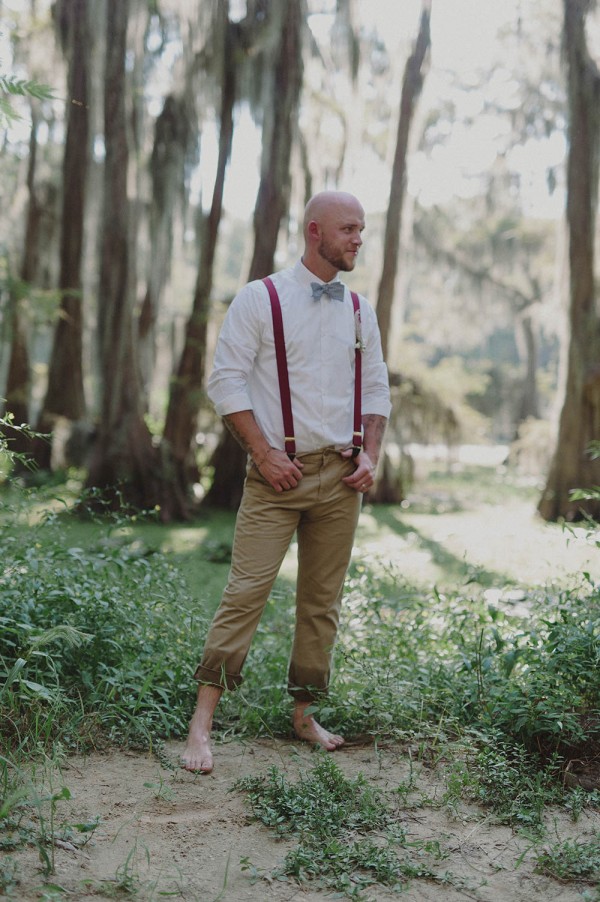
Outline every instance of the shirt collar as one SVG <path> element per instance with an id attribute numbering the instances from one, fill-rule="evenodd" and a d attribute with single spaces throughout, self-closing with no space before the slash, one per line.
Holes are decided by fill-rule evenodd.
<path id="1" fill-rule="evenodd" d="M 317 282 L 320 284 L 325 284 L 324 280 L 321 279 L 304 266 L 301 259 L 294 264 L 293 272 L 296 279 L 302 287 L 306 288 L 311 293 L 311 282 Z"/>

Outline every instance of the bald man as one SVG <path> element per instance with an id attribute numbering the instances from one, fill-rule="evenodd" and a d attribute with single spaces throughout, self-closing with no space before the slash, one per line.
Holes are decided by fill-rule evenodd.
<path id="1" fill-rule="evenodd" d="M 213 769 L 211 735 L 214 712 L 224 690 L 234 690 L 242 683 L 242 669 L 265 605 L 293 535 L 297 534 L 298 554 L 295 628 L 286 684 L 293 701 L 292 726 L 297 737 L 333 752 L 345 742 L 315 720 L 311 707 L 328 692 L 344 582 L 363 495 L 372 485 L 390 407 L 388 380 L 375 313 L 364 297 L 355 297 L 338 279 L 338 273 L 353 271 L 361 247 L 366 215 L 357 198 L 345 192 L 327 191 L 315 195 L 307 204 L 303 223 L 304 253 L 295 266 L 246 285 L 230 304 L 218 341 L 207 391 L 216 411 L 248 454 L 247 474 L 237 519 L 228 582 L 206 638 L 202 659 L 193 677 L 199 682 L 197 701 L 181 763 L 189 771 L 208 773 Z M 285 398 L 278 370 L 274 305 L 280 307 L 294 435 L 286 435 Z M 358 352 L 362 377 L 357 441 L 355 378 Z"/>

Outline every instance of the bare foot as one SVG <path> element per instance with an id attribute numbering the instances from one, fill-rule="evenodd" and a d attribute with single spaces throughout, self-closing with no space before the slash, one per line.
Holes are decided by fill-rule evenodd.
<path id="1" fill-rule="evenodd" d="M 213 771 L 213 760 L 210 742 L 210 736 L 204 733 L 194 733 L 190 731 L 186 745 L 181 757 L 181 764 L 183 768 L 189 771 L 207 774 Z"/>
<path id="2" fill-rule="evenodd" d="M 305 706 L 298 706 L 295 708 L 293 722 L 294 730 L 298 738 L 302 740 L 320 745 L 324 750 L 333 751 L 344 745 L 344 737 L 329 732 L 316 721 L 312 715 L 305 715 L 304 710 Z"/>
<path id="3" fill-rule="evenodd" d="M 210 740 L 214 712 L 222 693 L 222 689 L 208 684 L 200 684 L 198 691 L 196 707 L 191 721 L 186 745 L 180 759 L 182 767 L 189 771 L 207 774 L 213 771 L 213 759 Z"/>

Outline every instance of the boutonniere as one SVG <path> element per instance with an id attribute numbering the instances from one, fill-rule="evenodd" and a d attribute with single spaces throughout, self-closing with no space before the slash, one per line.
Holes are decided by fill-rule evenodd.
<path id="1" fill-rule="evenodd" d="M 355 350 L 365 351 L 366 347 L 363 341 L 362 334 L 362 328 L 360 315 L 360 311 L 356 310 L 354 318 L 355 320 Z"/>

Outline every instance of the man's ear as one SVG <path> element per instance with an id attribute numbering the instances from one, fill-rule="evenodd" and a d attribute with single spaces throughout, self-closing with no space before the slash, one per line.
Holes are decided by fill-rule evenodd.
<path id="1" fill-rule="evenodd" d="M 315 220 L 311 220 L 308 224 L 307 229 L 307 233 L 310 238 L 315 239 L 320 239 L 320 226 Z"/>

